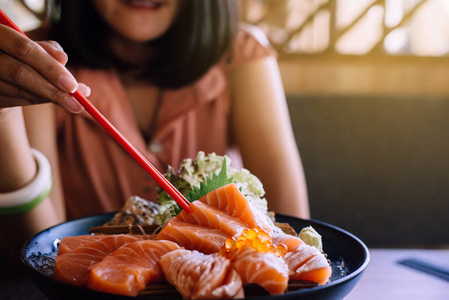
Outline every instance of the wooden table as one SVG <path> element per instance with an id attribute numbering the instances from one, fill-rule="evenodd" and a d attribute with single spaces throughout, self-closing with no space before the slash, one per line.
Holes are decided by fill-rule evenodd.
<path id="1" fill-rule="evenodd" d="M 426 300 L 449 299 L 449 280 L 441 279 L 437 277 L 411 268 L 400 264 L 398 262 L 405 259 L 414 258 L 419 258 L 437 265 L 444 266 L 449 270 L 449 249 L 435 250 L 413 249 L 370 249 L 371 258 L 370 263 L 356 286 L 344 300 L 349 300 L 364 299 L 362 300 L 380 299 L 384 300 L 391 299 L 400 300 L 421 299 Z"/>
<path id="2" fill-rule="evenodd" d="M 361 279 L 345 300 L 367 300 L 378 299 L 382 300 L 395 299 L 395 300 L 410 299 L 428 300 L 449 299 L 449 281 L 442 279 L 436 277 L 397 263 L 403 259 L 414 258 L 419 258 L 449 268 L 449 249 L 439 250 L 411 249 L 370 249 L 371 260 Z M 34 285 L 26 276 L 14 279 L 0 270 L 0 299 L 29 300 L 42 300 L 46 299 Z"/>

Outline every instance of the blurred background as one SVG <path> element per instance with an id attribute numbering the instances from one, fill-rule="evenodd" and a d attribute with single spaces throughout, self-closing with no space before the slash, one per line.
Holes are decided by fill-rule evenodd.
<path id="1" fill-rule="evenodd" d="M 260 27 L 266 33 L 277 52 L 294 131 L 306 174 L 312 217 L 341 227 L 358 236 L 370 247 L 441 247 L 449 245 L 449 0 L 242 0 L 242 20 Z M 49 0 L 30 0 L 24 1 L 0 0 L 0 6 L 25 31 L 39 26 L 51 4 Z M 37 12 L 37 17 L 29 11 Z"/>

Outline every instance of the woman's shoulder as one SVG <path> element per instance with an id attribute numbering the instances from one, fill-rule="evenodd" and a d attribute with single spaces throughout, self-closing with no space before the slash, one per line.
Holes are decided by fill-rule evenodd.
<path id="1" fill-rule="evenodd" d="M 263 30 L 256 26 L 245 23 L 241 23 L 229 51 L 225 55 L 222 62 L 226 68 L 231 68 L 236 67 L 256 59 L 271 56 L 277 56 L 277 52 L 273 48 Z"/>
<path id="2" fill-rule="evenodd" d="M 238 43 L 238 42 L 242 42 L 242 40 L 251 40 L 251 39 L 255 41 L 261 46 L 265 48 L 267 48 L 271 47 L 270 43 L 266 35 L 262 29 L 254 25 L 253 25 L 246 23 L 240 23 L 235 42 Z"/>

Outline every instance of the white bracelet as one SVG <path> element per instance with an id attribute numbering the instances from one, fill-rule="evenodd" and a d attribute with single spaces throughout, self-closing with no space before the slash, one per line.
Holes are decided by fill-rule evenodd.
<path id="1" fill-rule="evenodd" d="M 51 168 L 48 159 L 40 152 L 34 149 L 30 149 L 36 162 L 37 172 L 33 180 L 23 187 L 15 191 L 7 193 L 0 193 L 0 215 L 7 215 L 24 213 L 30 210 L 36 206 L 46 198 L 50 192 L 52 184 Z"/>

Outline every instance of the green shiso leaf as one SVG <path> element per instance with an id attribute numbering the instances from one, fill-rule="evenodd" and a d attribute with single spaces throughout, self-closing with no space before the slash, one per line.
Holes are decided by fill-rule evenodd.
<path id="1" fill-rule="evenodd" d="M 192 202 L 199 199 L 203 196 L 210 192 L 228 184 L 232 182 L 232 177 L 227 178 L 226 163 L 226 158 L 224 158 L 221 170 L 218 174 L 212 174 L 212 177 L 207 177 L 205 182 L 200 182 L 200 186 L 193 186 L 187 197 L 186 197 L 189 202 Z"/>

